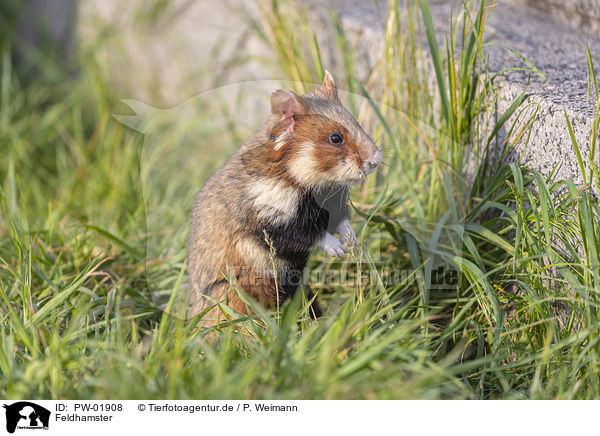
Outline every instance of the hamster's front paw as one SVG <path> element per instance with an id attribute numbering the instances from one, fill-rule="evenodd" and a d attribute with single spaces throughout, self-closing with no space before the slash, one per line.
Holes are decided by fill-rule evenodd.
<path id="1" fill-rule="evenodd" d="M 354 231 L 351 226 L 349 219 L 344 219 L 338 226 L 337 230 L 340 236 L 341 241 L 349 246 L 354 246 L 357 244 L 357 240 L 356 235 Z"/>
<path id="2" fill-rule="evenodd" d="M 329 233 L 326 233 L 324 237 L 319 244 L 322 249 L 329 255 L 344 258 L 348 250 L 338 239 Z"/>

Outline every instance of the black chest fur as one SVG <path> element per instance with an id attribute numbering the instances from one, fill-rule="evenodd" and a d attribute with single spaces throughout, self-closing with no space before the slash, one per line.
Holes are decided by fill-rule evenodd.
<path id="1" fill-rule="evenodd" d="M 265 238 L 264 232 L 265 230 L 272 245 L 275 249 L 275 255 L 289 263 L 294 268 L 299 269 L 303 269 L 306 264 L 311 250 L 315 243 L 323 237 L 326 231 L 329 219 L 329 215 L 328 211 L 320 207 L 311 192 L 306 192 L 300 198 L 298 204 L 296 213 L 291 220 L 283 224 L 275 225 L 265 224 L 262 229 L 261 234 L 257 236 L 263 240 L 266 249 L 268 247 Z"/>

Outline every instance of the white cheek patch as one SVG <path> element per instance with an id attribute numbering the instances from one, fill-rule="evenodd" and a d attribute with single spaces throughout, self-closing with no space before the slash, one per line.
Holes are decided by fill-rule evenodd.
<path id="1" fill-rule="evenodd" d="M 271 178 L 264 177 L 253 182 L 248 187 L 249 197 L 253 203 L 259 219 L 275 224 L 284 224 L 290 221 L 296 215 L 299 199 L 299 194 L 296 188 L 284 185 L 281 181 Z"/>
<path id="2" fill-rule="evenodd" d="M 330 170 L 330 175 L 333 180 L 338 182 L 345 183 L 353 183 L 362 178 L 364 174 L 355 162 L 350 161 L 341 163 Z"/>
<path id="3" fill-rule="evenodd" d="M 289 162 L 288 167 L 288 171 L 301 185 L 314 187 L 320 186 L 329 182 L 348 183 L 352 184 L 363 178 L 364 174 L 359 166 L 353 160 L 340 161 L 332 168 L 322 173 L 318 168 L 318 162 L 314 152 L 317 145 L 307 141 L 300 145 L 298 152 Z"/>
<path id="4" fill-rule="evenodd" d="M 305 186 L 315 186 L 319 185 L 323 177 L 318 172 L 317 166 L 318 162 L 316 162 L 313 151 L 316 146 L 313 142 L 308 141 L 301 144 L 297 153 L 295 156 L 291 158 L 288 164 L 288 172 L 301 184 Z"/>

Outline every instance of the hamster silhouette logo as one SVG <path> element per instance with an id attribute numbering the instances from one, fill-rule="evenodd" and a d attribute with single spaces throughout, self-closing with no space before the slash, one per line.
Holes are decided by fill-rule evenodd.
<path id="1" fill-rule="evenodd" d="M 14 433 L 16 429 L 48 429 L 50 416 L 51 412 L 45 408 L 34 403 L 23 401 L 3 406 L 6 410 L 6 428 L 9 433 Z"/>

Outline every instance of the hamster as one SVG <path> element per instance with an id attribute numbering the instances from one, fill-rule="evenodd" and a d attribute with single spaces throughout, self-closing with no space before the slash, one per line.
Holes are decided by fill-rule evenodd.
<path id="1" fill-rule="evenodd" d="M 316 244 L 330 255 L 344 257 L 348 251 L 347 245 L 356 243 L 356 238 L 349 221 L 348 192 L 351 185 L 361 181 L 378 167 L 382 158 L 382 153 L 353 117 L 340 103 L 336 86 L 330 73 L 326 72 L 322 85 L 301 96 L 284 89 L 275 90 L 271 96 L 271 114 L 266 123 L 218 170 L 207 181 L 197 194 L 192 212 L 189 245 L 190 315 L 195 316 L 205 311 L 203 322 L 214 325 L 230 317 L 223 304 L 239 314 L 248 314 L 248 309 L 231 285 L 241 290 L 264 306 L 272 308 L 294 295 L 300 284 L 311 251 Z M 321 316 L 315 300 L 311 309 L 313 317 Z"/>

